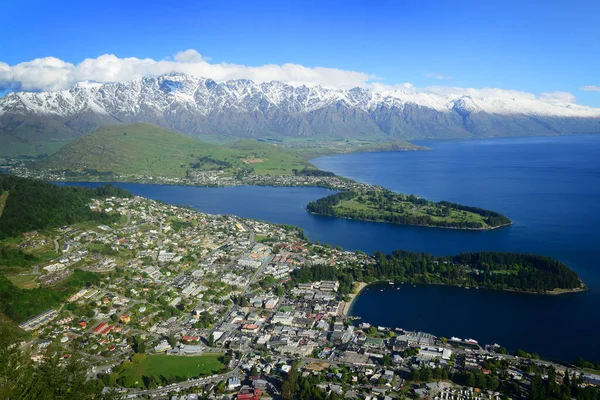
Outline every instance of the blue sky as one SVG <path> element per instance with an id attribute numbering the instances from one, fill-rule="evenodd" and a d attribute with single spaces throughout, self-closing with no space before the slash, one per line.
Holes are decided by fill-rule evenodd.
<path id="1" fill-rule="evenodd" d="M 600 86 L 600 1 L 417 1 L 238 1 L 199 2 L 193 1 L 36 1 L 20 0 L 1 5 L 3 17 L 0 26 L 0 62 L 12 66 L 38 58 L 53 57 L 73 64 L 105 54 L 113 54 L 119 58 L 134 57 L 162 60 L 186 49 L 195 49 L 213 64 L 225 62 L 247 66 L 291 63 L 309 67 L 325 67 L 374 75 L 387 85 L 409 82 L 417 87 L 436 85 L 480 88 L 487 87 L 517 90 L 534 93 L 561 91 L 573 94 L 579 104 L 600 107 L 600 92 L 580 90 L 586 86 Z M 18 73 L 13 73 L 1 86 L 20 88 Z"/>

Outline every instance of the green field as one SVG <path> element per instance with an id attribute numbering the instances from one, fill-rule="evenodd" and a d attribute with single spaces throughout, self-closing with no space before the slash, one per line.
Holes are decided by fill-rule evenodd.
<path id="1" fill-rule="evenodd" d="M 366 152 L 384 152 L 405 151 L 428 150 L 428 148 L 420 146 L 414 145 L 406 141 L 397 139 L 391 140 L 387 137 L 378 139 L 374 138 L 366 140 L 351 139 L 341 140 L 326 139 L 321 141 L 287 142 L 283 142 L 281 145 L 292 148 L 299 154 L 303 155 L 306 159 L 310 159 L 329 155 Z"/>
<path id="2" fill-rule="evenodd" d="M 275 144 L 268 144 L 252 140 L 243 140 L 226 146 L 226 148 L 234 152 L 234 160 L 241 160 L 244 165 L 252 168 L 256 174 L 263 175 L 291 175 L 294 169 L 301 170 L 305 168 L 313 169 L 316 168 L 303 157 L 293 150 L 279 146 Z"/>
<path id="3" fill-rule="evenodd" d="M 19 236 L 18 238 L 8 238 L 0 241 L 0 272 L 8 274 L 21 274 L 30 271 L 33 266 L 43 264 L 59 256 L 54 250 L 53 243 L 34 249 L 21 250 L 17 247 L 22 240 Z"/>
<path id="4" fill-rule="evenodd" d="M 146 383 L 150 377 L 154 377 L 158 382 L 166 381 L 181 381 L 193 378 L 212 375 L 218 373 L 223 370 L 226 366 L 219 361 L 221 354 L 212 353 L 208 353 L 200 356 L 189 356 L 155 355 L 149 356 L 139 363 L 133 363 L 131 367 L 122 372 L 120 376 L 127 387 L 147 387 Z"/>
<path id="5" fill-rule="evenodd" d="M 440 215 L 440 208 L 433 203 L 421 206 L 417 206 L 412 203 L 405 201 L 394 201 L 388 210 L 380 210 L 379 205 L 368 200 L 363 203 L 356 200 L 346 200 L 337 204 L 334 209 L 341 214 L 351 214 L 356 212 L 377 213 L 396 215 L 408 214 L 417 218 L 424 217 L 428 217 L 437 223 L 444 223 L 459 222 L 467 224 L 472 223 L 479 224 L 483 226 L 487 225 L 482 215 L 450 209 L 447 215 Z"/>
<path id="6" fill-rule="evenodd" d="M 49 126 L 43 127 L 39 127 L 34 125 L 22 124 L 15 129 L 9 132 L 0 130 L 0 157 L 8 156 L 9 157 L 21 155 L 32 156 L 36 156 L 44 154 L 51 154 L 55 152 L 75 137 L 76 133 L 71 131 L 65 131 L 63 127 L 57 126 L 53 128 Z"/>
<path id="7" fill-rule="evenodd" d="M 37 275 L 30 274 L 26 275 L 15 275 L 7 276 L 10 281 L 16 286 L 21 289 L 32 289 L 38 287 L 37 279 Z"/>
<path id="8" fill-rule="evenodd" d="M 399 224 L 464 229 L 490 229 L 511 224 L 510 220 L 499 213 L 474 207 L 470 207 L 448 202 L 432 202 L 410 195 L 399 194 L 386 190 L 366 190 L 366 191 L 338 193 L 310 203 L 306 206 L 308 211 L 317 214 L 355 219 Z"/>
<path id="9" fill-rule="evenodd" d="M 47 158 L 35 163 L 34 168 L 74 172 L 74 179 L 77 174 L 101 176 L 110 181 L 112 174 L 157 176 L 177 178 L 184 178 L 187 173 L 210 170 L 221 170 L 231 175 L 241 171 L 259 174 L 292 174 L 292 169 L 315 168 L 307 161 L 294 151 L 270 144 L 248 140 L 222 146 L 199 141 L 179 133 L 150 124 L 135 124 L 133 125 L 105 126 L 90 134 L 74 140 Z"/>

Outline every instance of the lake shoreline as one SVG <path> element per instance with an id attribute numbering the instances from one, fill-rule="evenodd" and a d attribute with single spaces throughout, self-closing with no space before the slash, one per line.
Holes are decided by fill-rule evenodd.
<path id="1" fill-rule="evenodd" d="M 348 316 L 349 313 L 353 303 L 358 298 L 360 294 L 369 284 L 368 284 L 364 282 L 355 282 L 355 284 L 358 284 L 357 288 L 355 293 L 351 293 L 349 296 L 352 298 L 349 301 L 345 302 L 344 307 L 342 314 L 344 316 Z"/>
<path id="2" fill-rule="evenodd" d="M 598 330 L 598 319 L 590 318 L 600 304 L 597 255 L 593 250 L 598 240 L 598 214 L 592 213 L 581 218 L 573 218 L 572 210 L 594 209 L 599 194 L 596 176 L 589 173 L 599 169 L 597 154 L 600 136 L 587 135 L 546 139 L 507 139 L 497 141 L 502 146 L 492 146 L 496 141 L 457 141 L 431 144 L 432 151 L 342 155 L 312 160 L 317 167 L 358 181 L 386 187 L 399 192 L 412 192 L 436 201 L 443 199 L 500 211 L 515 221 L 513 227 L 487 233 L 453 229 L 444 231 L 404 225 L 380 224 L 337 218 L 314 218 L 302 208 L 307 202 L 327 194 L 307 187 L 295 189 L 254 189 L 224 190 L 222 195 L 214 194 L 211 189 L 189 188 L 171 196 L 171 188 L 140 188 L 140 195 L 178 204 L 192 204 L 203 212 L 241 215 L 248 218 L 301 226 L 309 239 L 371 254 L 377 249 L 387 254 L 398 248 L 444 256 L 460 252 L 503 251 L 549 255 L 567 264 L 582 277 L 590 290 L 559 297 L 557 292 L 544 296 L 520 296 L 518 290 L 511 295 L 502 295 L 507 290 L 446 290 L 434 299 L 429 299 L 421 293 L 433 294 L 442 289 L 427 285 L 430 289 L 408 296 L 418 307 L 409 307 L 397 315 L 388 309 L 381 317 L 355 297 L 349 311 L 366 321 L 394 326 L 400 324 L 431 332 L 450 332 L 491 342 L 497 341 L 511 348 L 523 348 L 557 359 L 573 359 L 582 354 L 580 346 L 595 340 L 592 333 Z M 461 317 L 477 310 L 478 319 L 443 318 L 447 313 L 438 310 L 453 306 L 452 314 Z M 565 341 L 565 331 L 556 326 L 569 327 L 569 341 Z M 521 335 L 523 326 L 529 327 L 529 335 Z M 597 348 L 589 356 L 600 358 Z M 362 290 L 361 299 L 373 294 Z M 434 315 L 437 321 L 431 321 L 423 315 Z M 559 194 L 556 190 L 557 181 L 563 185 Z M 579 154 L 576 160 L 564 154 Z M 402 288 L 396 293 L 409 292 L 409 288 Z M 495 323 L 503 315 L 503 323 Z M 270 205 L 265 207 L 265 195 Z M 480 327 L 490 324 L 488 330 Z"/>
<path id="3" fill-rule="evenodd" d="M 431 225 L 405 224 L 401 224 L 385 221 L 376 220 L 368 219 L 359 219 L 341 216 L 329 215 L 321 214 L 313 212 L 307 210 L 308 213 L 314 215 L 322 217 L 336 218 L 349 220 L 354 221 L 360 221 L 377 223 L 381 223 L 400 226 L 409 226 L 414 227 L 433 228 L 468 231 L 489 231 L 494 230 L 513 225 L 515 223 L 512 221 L 509 223 L 493 227 L 477 228 L 470 228 L 466 227 L 462 228 L 458 227 L 450 227 Z"/>
<path id="4" fill-rule="evenodd" d="M 213 188 L 242 187 L 302 188 L 321 188 L 339 192 L 343 192 L 350 189 L 332 185 L 321 185 L 317 184 L 311 185 L 289 185 L 285 184 L 279 185 L 275 184 L 245 183 L 222 185 L 199 184 L 192 182 L 188 183 L 180 182 L 158 182 L 150 180 L 142 180 L 138 181 L 132 180 L 81 180 L 77 179 L 69 180 L 64 179 L 62 180 L 52 180 L 51 183 L 59 183 L 67 185 L 71 182 L 76 183 L 125 184 L 158 185 L 188 187 Z M 357 221 L 391 224 L 391 225 L 446 229 L 452 230 L 475 231 L 490 231 L 514 225 L 514 220 L 509 223 L 500 225 L 477 228 L 463 227 L 456 227 L 432 225 L 410 224 L 400 224 L 387 221 L 368 219 L 359 219 L 341 216 L 321 214 L 309 211 L 305 206 L 304 208 L 309 214 L 324 217 L 336 218 Z M 339 177 L 352 184 L 363 185 L 366 187 L 379 187 L 376 185 L 372 185 L 343 177 Z"/>
<path id="5" fill-rule="evenodd" d="M 417 282 L 413 282 L 408 279 L 400 283 L 398 281 L 380 280 L 368 283 L 363 282 L 359 282 L 361 285 L 359 291 L 352 296 L 352 300 L 348 303 L 353 304 L 363 290 L 371 286 L 386 286 L 385 283 L 393 282 L 392 286 L 398 289 L 405 285 L 422 286 L 434 286 L 451 287 L 459 289 L 472 290 L 481 290 L 497 292 L 505 292 L 529 295 L 548 296 L 557 296 L 569 294 L 584 293 L 590 291 L 580 279 L 581 286 L 573 289 L 554 289 L 551 291 L 541 292 L 527 291 L 508 288 L 504 289 L 498 289 L 486 287 L 473 287 L 456 284 L 452 284 L 436 282 L 427 283 Z M 347 311 L 345 310 L 344 314 L 346 317 L 351 306 L 347 306 Z"/>

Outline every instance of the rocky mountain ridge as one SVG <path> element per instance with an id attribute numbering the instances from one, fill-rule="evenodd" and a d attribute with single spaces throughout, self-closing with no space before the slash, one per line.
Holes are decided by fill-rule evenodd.
<path id="1" fill-rule="evenodd" d="M 127 82 L 102 84 L 89 82 L 78 83 L 68 90 L 53 92 L 13 92 L 0 99 L 0 134 L 19 135 L 32 130 L 50 137 L 78 137 L 105 124 L 153 123 L 197 137 L 205 135 L 248 138 L 315 137 L 364 137 L 412 139 L 465 138 L 507 136 L 552 135 L 600 132 L 600 109 L 569 103 L 546 102 L 538 99 L 481 97 L 416 93 L 398 90 L 382 92 L 361 88 L 346 90 L 290 85 L 279 82 L 256 83 L 248 80 L 237 80 L 222 82 L 180 74 L 169 74 L 156 77 L 142 78 Z"/>

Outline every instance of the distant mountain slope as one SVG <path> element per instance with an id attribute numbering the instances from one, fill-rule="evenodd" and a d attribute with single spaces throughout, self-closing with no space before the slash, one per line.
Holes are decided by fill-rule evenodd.
<path id="1" fill-rule="evenodd" d="M 361 88 L 342 90 L 303 86 L 295 87 L 279 82 L 257 83 L 247 80 L 237 80 L 218 83 L 212 80 L 177 74 L 171 74 L 153 78 L 143 78 L 127 82 L 102 84 L 81 82 L 67 91 L 28 93 L 10 93 L 0 99 L 0 139 L 14 144 L 22 140 L 34 142 L 44 135 L 46 140 L 60 140 L 66 137 L 76 137 L 89 132 L 104 124 L 152 123 L 197 137 L 204 135 L 240 138 L 263 138 L 352 137 L 416 139 L 439 138 L 464 138 L 527 135 L 550 135 L 600 132 L 600 110 L 569 103 L 551 103 L 535 99 L 477 97 L 453 95 L 444 96 L 400 91 L 376 92 Z"/>
<path id="2" fill-rule="evenodd" d="M 299 155 L 289 150 L 280 148 L 274 145 L 249 140 L 235 143 L 227 147 L 203 142 L 196 140 L 177 132 L 153 125 L 140 123 L 131 125 L 117 125 L 105 126 L 90 134 L 74 140 L 49 157 L 37 163 L 35 168 L 76 171 L 88 171 L 104 173 L 146 175 L 172 177 L 185 177 L 187 171 L 194 171 L 221 169 L 230 172 L 234 172 L 240 169 L 251 170 L 259 174 L 290 174 L 293 170 L 313 167 Z"/>

